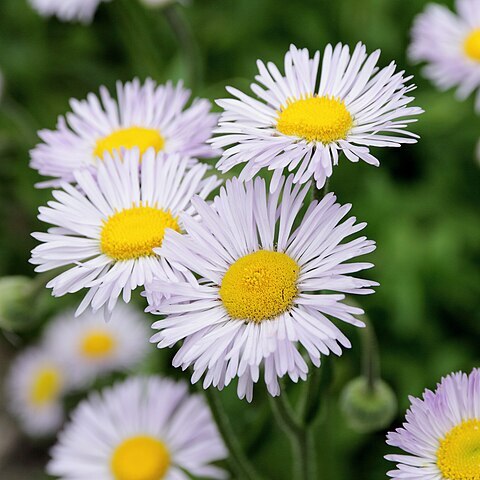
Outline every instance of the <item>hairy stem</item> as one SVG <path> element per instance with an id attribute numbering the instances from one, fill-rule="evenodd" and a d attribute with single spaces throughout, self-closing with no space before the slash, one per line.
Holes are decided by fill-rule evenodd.
<path id="1" fill-rule="evenodd" d="M 305 424 L 298 420 L 289 403 L 285 392 L 278 397 L 269 397 L 272 410 L 281 427 L 289 437 L 292 449 L 294 472 L 294 478 L 297 480 L 309 480 L 313 479 L 317 480 L 314 453 L 314 440 L 310 425 Z"/>
<path id="2" fill-rule="evenodd" d="M 247 480 L 260 480 L 261 478 L 245 455 L 241 446 L 237 439 L 237 436 L 233 430 L 229 419 L 224 409 L 217 390 L 213 388 L 207 388 L 204 392 L 207 401 L 219 431 L 230 454 L 229 459 L 232 469 L 235 473 L 238 479 Z"/>
<path id="3" fill-rule="evenodd" d="M 166 19 L 177 40 L 185 59 L 188 68 L 189 76 L 189 85 L 194 89 L 202 84 L 203 78 L 201 55 L 200 50 L 190 25 L 177 4 L 172 4 L 165 7 L 163 11 Z"/>
<path id="4" fill-rule="evenodd" d="M 363 320 L 366 324 L 365 328 L 361 329 L 360 333 L 362 344 L 362 365 L 363 375 L 365 376 L 369 390 L 373 392 L 376 382 L 380 376 L 380 363 L 377 338 L 372 324 L 368 319 L 364 317 Z"/>

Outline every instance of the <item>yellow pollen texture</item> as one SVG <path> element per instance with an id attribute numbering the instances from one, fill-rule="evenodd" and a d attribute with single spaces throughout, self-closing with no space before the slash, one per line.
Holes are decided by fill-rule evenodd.
<path id="1" fill-rule="evenodd" d="M 133 207 L 116 213 L 108 218 L 104 223 L 101 233 L 101 248 L 102 252 L 111 258 L 118 261 L 135 259 L 154 255 L 153 249 L 161 246 L 165 233 L 166 228 L 170 228 L 180 232 L 180 228 L 176 218 L 172 216 L 170 212 L 160 209 L 147 206 L 135 206 Z"/>
<path id="2" fill-rule="evenodd" d="M 440 443 L 440 446 L 437 452 L 437 464 L 444 478 L 451 480 L 480 480 L 480 420 L 472 419 L 463 422 L 452 429 Z"/>
<path id="3" fill-rule="evenodd" d="M 115 449 L 111 461 L 111 470 L 115 480 L 159 480 L 163 479 L 170 465 L 170 454 L 167 448 L 163 442 L 153 437 L 147 436 L 135 436 L 126 440 Z"/>
<path id="4" fill-rule="evenodd" d="M 97 157 L 103 158 L 104 154 L 108 152 L 120 151 L 122 147 L 126 149 L 131 149 L 135 147 L 139 148 L 141 154 L 145 153 L 148 148 L 153 147 L 157 153 L 164 148 L 165 140 L 158 130 L 154 129 L 139 127 L 131 127 L 118 130 L 105 137 L 98 140 L 95 145 L 94 154 Z"/>
<path id="5" fill-rule="evenodd" d="M 307 98 L 296 100 L 287 104 L 279 113 L 277 124 L 277 130 L 286 135 L 300 137 L 312 142 L 320 142 L 326 144 L 346 138 L 353 124 L 353 119 L 342 100 L 327 96 L 312 96 Z"/>
<path id="6" fill-rule="evenodd" d="M 288 310 L 297 294 L 297 283 L 300 269 L 297 263 L 285 253 L 261 250 L 242 257 L 230 266 L 223 278 L 219 294 L 222 301 L 228 313 L 232 318 L 255 322 L 259 323 L 264 320 L 273 318 Z"/>
<path id="7" fill-rule="evenodd" d="M 38 372 L 32 384 L 30 392 L 30 400 L 33 405 L 37 407 L 40 407 L 53 401 L 58 397 L 61 387 L 61 376 L 59 371 L 53 367 L 45 367 Z"/>
<path id="8" fill-rule="evenodd" d="M 82 340 L 81 345 L 81 352 L 86 358 L 97 359 L 109 356 L 114 350 L 116 346 L 116 342 L 110 333 L 100 330 L 94 330 L 87 333 Z"/>
<path id="9" fill-rule="evenodd" d="M 469 34 L 465 40 L 464 45 L 464 49 L 467 56 L 472 60 L 480 62 L 480 28 L 474 30 Z"/>

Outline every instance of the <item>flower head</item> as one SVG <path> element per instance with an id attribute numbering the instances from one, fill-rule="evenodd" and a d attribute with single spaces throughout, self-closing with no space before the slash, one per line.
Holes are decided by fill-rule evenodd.
<path id="1" fill-rule="evenodd" d="M 61 189 L 53 192 L 54 201 L 49 202 L 48 206 L 40 208 L 39 219 L 54 226 L 45 233 L 33 233 L 34 237 L 42 243 L 32 251 L 31 263 L 37 265 L 36 271 L 40 272 L 67 266 L 71 266 L 47 284 L 55 297 L 87 288 L 88 292 L 77 310 L 77 316 L 89 306 L 95 311 L 105 306 L 111 313 L 120 295 L 128 303 L 135 288 L 151 281 L 154 276 L 170 276 L 170 268 L 153 249 L 161 245 L 165 234 L 169 229 L 182 230 L 179 215 L 182 211 L 194 212 L 189 201 L 195 193 L 204 198 L 219 184 L 215 176 L 203 178 L 208 167 L 197 162 L 190 168 L 191 159 L 177 155 L 156 154 L 151 148 L 141 157 L 137 148 L 121 155 L 115 152 L 113 157 L 107 154 L 94 177 L 90 171 L 76 171 L 75 176 L 79 189 L 65 183 Z"/>
<path id="2" fill-rule="evenodd" d="M 426 62 L 427 66 L 424 69 L 424 74 L 442 90 L 458 86 L 457 94 L 460 99 L 464 99 L 476 90 L 476 109 L 480 111 L 480 0 L 457 0 L 455 14 L 445 6 L 437 4 L 429 4 L 423 12 L 415 20 L 412 30 L 412 41 L 409 52 L 411 59 L 418 62 Z"/>
<path id="3" fill-rule="evenodd" d="M 85 101 L 71 100 L 72 112 L 58 118 L 57 130 L 41 130 L 39 135 L 43 142 L 36 146 L 31 152 L 31 166 L 43 175 L 55 178 L 40 184 L 40 186 L 55 186 L 60 184 L 62 180 L 70 182 L 74 180 L 74 171 L 86 168 L 95 169 L 105 154 L 125 149 L 138 148 L 142 154 L 152 147 L 156 152 L 173 153 L 193 157 L 210 157 L 216 153 L 205 142 L 210 138 L 217 116 L 210 112 L 210 102 L 197 98 L 190 106 L 186 107 L 191 93 L 180 84 L 174 86 L 170 83 L 158 86 L 153 80 L 147 79 L 143 85 L 136 79 L 131 82 L 117 84 L 117 99 L 113 98 L 105 87 L 100 87 L 100 96 L 90 93 Z"/>
<path id="4" fill-rule="evenodd" d="M 425 390 L 422 399 L 410 397 L 411 406 L 406 415 L 406 421 L 401 428 L 388 434 L 386 443 L 406 451 L 403 455 L 387 455 L 386 459 L 397 463 L 397 469 L 387 472 L 389 476 L 396 479 L 467 480 L 480 480 L 480 370 L 474 369 L 469 375 L 459 372 L 443 378 L 435 391 Z"/>
<path id="5" fill-rule="evenodd" d="M 354 217 L 343 220 L 351 205 L 340 206 L 332 193 L 319 202 L 312 201 L 301 222 L 299 217 L 309 186 L 293 186 L 292 175 L 272 195 L 267 194 L 264 180 L 258 178 L 245 184 L 235 179 L 229 182 L 210 206 L 197 196 L 192 202 L 201 217 L 200 222 L 186 215 L 182 217 L 187 234 L 182 236 L 172 231 L 167 232 L 159 253 L 183 273 L 185 280 L 169 281 L 157 279 L 147 286 L 146 294 L 150 304 L 149 311 L 167 316 L 152 326 L 159 331 L 151 339 L 161 347 L 169 347 L 184 340 L 174 360 L 174 366 L 193 367 L 192 381 L 198 381 L 205 373 L 204 388 L 212 384 L 221 389 L 237 376 L 239 398 L 252 399 L 254 383 L 259 380 L 260 368 L 264 368 L 265 382 L 270 393 L 277 396 L 280 392 L 278 378 L 287 375 L 294 381 L 305 379 L 309 368 L 302 354 L 305 350 L 315 366 L 319 366 L 321 354 L 341 354 L 341 346 L 349 348 L 350 343 L 329 317 L 358 326 L 364 325 L 354 316 L 364 311 L 343 303 L 346 294 L 370 294 L 376 282 L 355 278 L 349 274 L 373 267 L 370 263 L 346 262 L 374 250 L 375 244 L 364 237 L 355 238 L 347 242 L 343 240 L 363 229 L 366 223 L 357 224 Z M 154 295 L 156 291 L 170 294 L 158 301 Z"/>
<path id="6" fill-rule="evenodd" d="M 48 350 L 56 351 L 58 356 L 66 365 L 70 365 L 75 378 L 76 387 L 87 385 L 98 377 L 113 371 L 122 371 L 133 367 L 145 358 L 148 348 L 148 329 L 142 314 L 132 307 L 121 302 L 115 307 L 109 322 L 105 322 L 104 316 L 99 312 L 95 313 L 88 311 L 79 317 L 74 318 L 74 312 L 68 311 L 60 314 L 49 322 L 44 335 L 44 343 Z"/>
<path id="7" fill-rule="evenodd" d="M 213 146 L 226 149 L 217 166 L 223 172 L 239 164 L 245 163 L 240 179 L 250 179 L 263 168 L 275 171 L 270 190 L 275 189 L 285 168 L 296 171 L 294 182 L 304 183 L 314 176 L 318 189 L 323 186 L 343 152 L 349 160 L 355 162 L 360 159 L 376 166 L 380 163 L 370 152 L 370 146 L 389 147 L 416 142 L 417 136 L 404 129 L 423 110 L 408 106 L 413 98 L 406 95 L 416 87 L 407 84 L 411 77 L 404 77 L 403 72 L 397 72 L 394 62 L 382 69 L 377 68 L 380 51 L 367 55 L 365 45 L 358 44 L 351 54 L 348 46 L 339 44 L 334 47 L 326 45 L 321 68 L 319 50 L 311 58 L 307 49 L 300 50 L 292 45 L 285 56 L 284 74 L 272 63 L 257 62 L 259 73 L 251 87 L 258 99 L 253 98 L 234 88 L 226 88 L 234 99 L 224 99 L 217 102 L 225 110 L 220 118 L 217 137 L 211 140 Z"/>
<path id="8" fill-rule="evenodd" d="M 132 377 L 126 381 L 105 390 L 100 394 L 93 393 L 77 407 L 72 416 L 72 420 L 59 435 L 58 442 L 51 451 L 52 458 L 47 467 L 49 474 L 63 478 L 74 478 L 78 480 L 106 479 L 133 480 L 183 480 L 189 478 L 185 471 L 197 477 L 226 478 L 226 473 L 211 463 L 226 458 L 226 451 L 207 406 L 199 395 L 189 395 L 187 385 L 156 377 Z"/>
<path id="9" fill-rule="evenodd" d="M 13 362 L 8 374 L 6 384 L 6 391 L 9 408 L 18 419 L 23 430 L 33 436 L 43 436 L 53 433 L 60 427 L 64 417 L 64 412 L 62 402 L 62 395 L 71 388 L 71 378 L 70 373 L 57 355 L 55 350 L 51 351 L 42 348 L 32 347 L 19 354 Z"/>
<path id="10" fill-rule="evenodd" d="M 79 21 L 85 23 L 89 23 L 92 19 L 100 3 L 111 0 L 30 0 L 32 7 L 45 17 L 56 16 L 63 21 Z"/>

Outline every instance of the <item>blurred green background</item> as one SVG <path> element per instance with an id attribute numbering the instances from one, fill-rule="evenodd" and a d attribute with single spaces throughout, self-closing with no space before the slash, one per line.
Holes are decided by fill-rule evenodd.
<path id="1" fill-rule="evenodd" d="M 407 394 L 419 395 L 425 387 L 433 388 L 442 375 L 461 369 L 468 371 L 479 365 L 480 311 L 480 163 L 475 157 L 475 147 L 480 134 L 480 122 L 471 100 L 459 104 L 451 92 L 440 93 L 421 76 L 419 67 L 408 64 L 406 54 L 412 20 L 425 6 L 425 0 L 298 0 L 293 2 L 269 0 L 193 0 L 175 11 L 190 25 L 201 60 L 192 68 L 189 55 L 183 54 L 171 27 L 176 18 L 162 12 L 147 10 L 135 0 L 117 0 L 101 5 L 90 27 L 40 18 L 24 0 L 0 0 L 0 66 L 5 82 L 0 109 L 0 275 L 33 274 L 27 259 L 34 242 L 29 233 L 41 228 L 36 219 L 37 208 L 49 198 L 49 192 L 32 188 L 40 178 L 28 168 L 29 150 L 37 143 L 36 129 L 54 127 L 57 115 L 67 112 L 69 97 L 83 98 L 103 84 L 113 89 L 116 80 L 151 77 L 161 82 L 183 78 L 196 95 L 212 99 L 224 96 L 225 84 L 246 89 L 256 72 L 256 58 L 281 62 L 290 43 L 313 50 L 322 49 L 328 42 L 366 43 L 370 52 L 380 47 L 382 67 L 394 59 L 400 67 L 415 75 L 417 104 L 427 111 L 412 128 L 422 136 L 417 145 L 375 152 L 383 163 L 379 169 L 342 160 L 329 185 L 343 203 L 352 202 L 354 215 L 368 222 L 367 235 L 378 242 L 378 250 L 368 258 L 377 265 L 368 275 L 381 283 L 376 295 L 361 300 L 379 336 L 383 375 L 398 396 L 400 406 L 395 425 L 400 423 L 408 403 Z M 384 444 L 385 431 L 363 436 L 351 430 L 339 412 L 338 400 L 343 384 L 360 373 L 360 344 L 357 332 L 344 327 L 354 346 L 339 359 L 326 359 L 334 369 L 335 381 L 327 410 L 316 427 L 318 457 L 323 480 L 371 480 L 383 478 L 390 465 L 382 457 L 392 450 Z M 288 443 L 274 422 L 268 422 L 264 391 L 258 387 L 253 406 L 237 399 L 231 388 L 223 396 L 241 442 L 249 446 L 249 456 L 268 479 L 290 479 Z M 50 443 L 25 441 L 3 413 L 0 417 L 0 477 L 7 480 L 44 478 L 42 470 Z M 41 327 L 34 325 L 17 333 L 7 332 L 0 339 L 0 369 L 4 371 L 13 353 L 33 339 Z M 167 366 L 170 352 L 156 352 L 153 346 L 153 362 Z M 52 309 L 60 309 L 66 302 L 54 301 Z"/>

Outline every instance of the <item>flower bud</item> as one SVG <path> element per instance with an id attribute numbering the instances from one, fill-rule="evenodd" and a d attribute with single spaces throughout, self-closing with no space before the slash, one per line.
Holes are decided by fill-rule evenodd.
<path id="1" fill-rule="evenodd" d="M 375 381 L 373 388 L 369 387 L 367 379 L 362 376 L 351 381 L 344 389 L 341 395 L 340 403 L 341 409 L 349 426 L 358 432 L 365 433 L 377 431 L 387 427 L 392 422 L 397 410 L 397 401 L 395 395 L 389 385 L 379 379 Z"/>
<path id="2" fill-rule="evenodd" d="M 33 280 L 24 276 L 9 276 L 0 278 L 0 327 L 9 330 L 16 330 L 21 328 L 32 320 L 32 316 L 37 315 L 32 305 L 35 290 Z"/>

